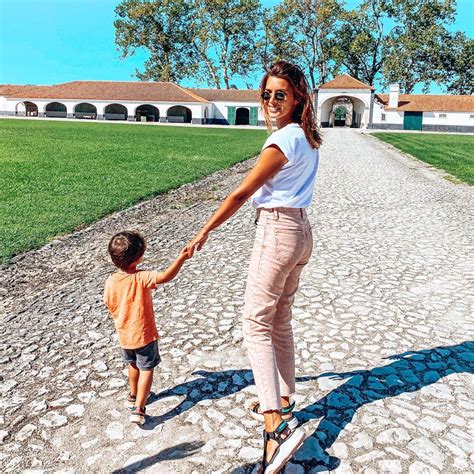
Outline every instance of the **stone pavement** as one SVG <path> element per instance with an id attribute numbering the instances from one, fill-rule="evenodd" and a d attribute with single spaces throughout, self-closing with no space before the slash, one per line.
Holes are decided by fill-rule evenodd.
<path id="1" fill-rule="evenodd" d="M 88 228 L 21 257 L 2 270 L 0 463 L 1 472 L 72 472 L 239 473 L 252 472 L 260 458 L 261 426 L 246 414 L 244 406 L 256 396 L 249 365 L 242 346 L 241 313 L 246 271 L 254 233 L 253 213 L 249 205 L 213 234 L 202 252 L 186 264 L 176 280 L 155 292 L 155 303 L 163 361 L 156 375 L 149 411 L 151 418 L 143 429 L 129 424 L 123 404 L 126 380 L 112 323 L 101 302 L 103 283 L 112 268 L 105 253 L 109 236 L 125 228 L 139 228 L 150 242 L 144 267 L 163 269 L 253 164 L 252 160 L 102 220 Z M 284 472 L 288 473 L 331 471 L 338 473 L 447 473 L 474 471 L 474 357 L 472 217 L 472 188 L 447 182 L 438 171 L 397 152 L 369 136 L 343 129 L 325 131 L 320 172 L 310 218 L 314 226 L 315 244 L 313 258 L 305 270 L 294 309 L 294 323 L 297 357 L 297 415 L 310 436 Z"/>

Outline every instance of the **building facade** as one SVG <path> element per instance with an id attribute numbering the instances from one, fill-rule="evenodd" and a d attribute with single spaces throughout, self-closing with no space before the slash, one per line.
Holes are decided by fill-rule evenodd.
<path id="1" fill-rule="evenodd" d="M 9 85 L 0 85 L 0 116 L 11 116 L 126 121 L 260 126 L 265 124 L 260 104 L 259 90 L 225 90 L 184 88 L 169 82 L 122 82 L 100 81 L 75 81 L 51 86 Z M 463 132 L 474 132 L 474 96 L 400 94 L 398 85 L 392 85 L 388 94 L 376 94 L 374 88 L 344 74 L 323 85 L 314 91 L 314 103 L 319 125 L 323 127 L 347 127 L 369 129 Z"/>

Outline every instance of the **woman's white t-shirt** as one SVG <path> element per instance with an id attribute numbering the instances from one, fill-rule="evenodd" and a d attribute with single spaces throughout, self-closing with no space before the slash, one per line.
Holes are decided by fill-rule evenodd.
<path id="1" fill-rule="evenodd" d="M 269 180 L 258 190 L 254 194 L 252 198 L 252 205 L 257 208 L 274 208 L 278 207 L 305 208 L 309 207 L 312 200 L 314 184 L 319 164 L 319 150 L 311 147 L 301 126 L 295 123 L 291 123 L 273 132 L 268 138 L 263 146 L 262 151 L 270 145 L 276 145 L 286 157 L 288 161 L 273 178 Z"/>

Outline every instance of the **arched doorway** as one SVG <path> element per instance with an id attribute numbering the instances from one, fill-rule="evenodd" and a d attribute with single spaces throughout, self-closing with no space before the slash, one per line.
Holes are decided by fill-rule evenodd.
<path id="1" fill-rule="evenodd" d="M 32 102 L 26 101 L 17 104 L 15 110 L 15 115 L 20 116 L 38 117 L 38 106 Z"/>
<path id="2" fill-rule="evenodd" d="M 137 107 L 135 115 L 136 121 L 147 122 L 158 122 L 160 114 L 158 108 L 154 106 L 148 104 L 144 104 Z"/>
<path id="3" fill-rule="evenodd" d="M 54 102 L 47 104 L 45 108 L 45 117 L 62 118 L 67 118 L 67 109 L 65 105 L 61 103 L 57 102 Z"/>
<path id="4" fill-rule="evenodd" d="M 332 109 L 330 115 L 329 121 L 331 126 L 338 127 L 349 127 L 352 125 L 353 113 L 353 104 L 351 100 L 347 97 L 337 97 L 333 102 Z"/>
<path id="5" fill-rule="evenodd" d="M 74 114 L 75 118 L 82 119 L 96 119 L 97 117 L 97 110 L 95 106 L 89 103 L 80 103 L 75 106 L 74 110 Z"/>
<path id="6" fill-rule="evenodd" d="M 364 101 L 356 97 L 348 96 L 337 96 L 326 99 L 321 105 L 320 110 L 320 121 L 322 127 L 344 127 L 359 128 L 366 125 L 366 109 L 368 109 Z"/>
<path id="7" fill-rule="evenodd" d="M 174 106 L 167 110 L 167 121 L 173 123 L 191 123 L 192 119 L 192 113 L 190 109 L 186 107 L 182 106 Z"/>
<path id="8" fill-rule="evenodd" d="M 236 118 L 235 125 L 249 125 L 250 116 L 250 112 L 248 108 L 240 107 L 236 109 Z"/>
<path id="9" fill-rule="evenodd" d="M 128 112 L 127 108 L 124 106 L 120 104 L 110 104 L 105 107 L 104 116 L 105 120 L 127 120 Z"/>

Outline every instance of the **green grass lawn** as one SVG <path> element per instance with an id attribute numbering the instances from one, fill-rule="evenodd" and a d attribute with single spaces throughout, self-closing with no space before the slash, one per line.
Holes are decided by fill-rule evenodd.
<path id="1" fill-rule="evenodd" d="M 377 132 L 372 135 L 419 159 L 436 167 L 444 170 L 461 180 L 471 185 L 474 185 L 474 135 L 468 135 L 435 134 L 419 133 L 391 133 Z"/>
<path id="2" fill-rule="evenodd" d="M 2 119 L 0 124 L 0 261 L 3 265 L 14 255 L 41 246 L 56 236 L 67 233 L 120 209 L 124 209 L 138 202 L 177 187 L 256 155 L 267 136 L 264 130 L 246 130 L 242 129 L 128 125 L 116 124 L 13 120 Z"/>

